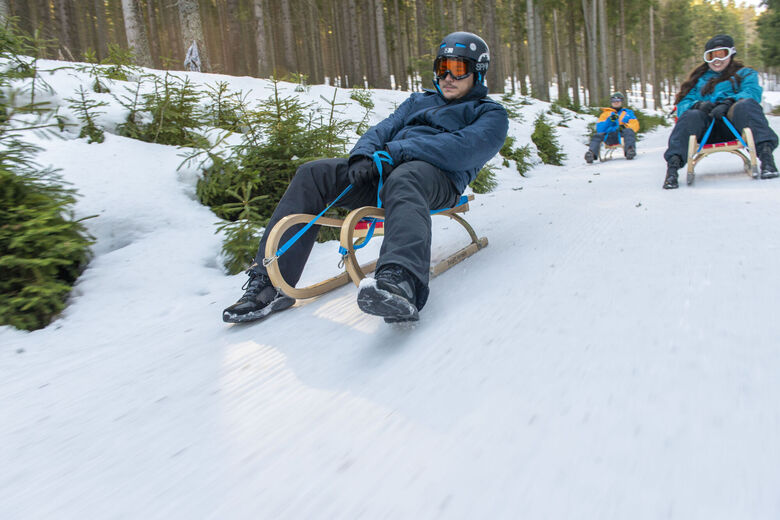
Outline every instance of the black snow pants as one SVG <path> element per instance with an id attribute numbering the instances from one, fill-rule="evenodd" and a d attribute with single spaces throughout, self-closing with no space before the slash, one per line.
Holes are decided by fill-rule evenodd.
<path id="1" fill-rule="evenodd" d="M 756 147 L 759 148 L 761 143 L 771 143 L 773 149 L 778 146 L 778 136 L 770 127 L 761 107 L 754 99 L 742 99 L 731 106 L 727 114 L 728 119 L 740 134 L 745 127 L 749 127 L 752 131 Z M 668 144 L 668 148 L 664 154 L 664 158 L 668 162 L 671 157 L 677 155 L 682 159 L 682 165 L 687 162 L 689 135 L 695 135 L 700 143 L 712 119 L 706 112 L 696 109 L 689 109 L 680 116 L 671 133 Z M 737 139 L 723 121 L 716 121 L 707 143 L 727 142 Z"/>
<path id="2" fill-rule="evenodd" d="M 456 205 L 460 195 L 445 173 L 431 164 L 421 161 L 410 161 L 396 166 L 384 181 L 380 195 L 385 212 L 384 236 L 376 269 L 391 264 L 399 265 L 410 271 L 418 280 L 417 306 L 420 310 L 427 299 L 431 250 L 431 210 L 445 209 Z M 268 233 L 279 220 L 288 215 L 297 213 L 318 214 L 349 185 L 347 159 L 323 159 L 306 163 L 300 166 L 272 215 L 258 249 L 253 268 L 257 273 L 267 274 L 263 262 Z M 316 238 L 319 226 L 314 225 L 278 259 L 280 271 L 290 285 L 295 286 L 299 280 Z M 378 181 L 372 184 L 352 188 L 335 206 L 348 209 L 377 205 Z M 279 243 L 284 243 L 305 225 L 301 224 L 288 230 Z"/>
<path id="3" fill-rule="evenodd" d="M 609 145 L 619 144 L 618 130 L 607 134 L 603 133 L 597 133 L 592 136 L 590 143 L 589 148 L 596 158 L 598 156 L 602 141 Z M 635 148 L 636 144 L 636 134 L 632 129 L 623 127 L 625 128 L 620 129 L 620 134 L 623 140 L 624 150 L 630 146 Z"/>

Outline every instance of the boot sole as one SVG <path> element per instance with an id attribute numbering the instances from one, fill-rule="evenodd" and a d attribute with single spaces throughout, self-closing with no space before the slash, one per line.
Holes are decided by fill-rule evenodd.
<path id="1" fill-rule="evenodd" d="M 380 288 L 375 284 L 361 286 L 358 295 L 357 302 L 360 309 L 367 314 L 383 317 L 386 323 L 395 323 L 413 321 L 418 321 L 419 317 L 418 310 L 414 305 L 404 298 L 391 292 Z"/>
<path id="2" fill-rule="evenodd" d="M 760 174 L 761 179 L 769 179 L 778 177 L 780 174 L 779 172 L 768 172 Z"/>
<path id="3" fill-rule="evenodd" d="M 244 314 L 233 314 L 227 311 L 223 311 L 223 321 L 227 323 L 243 323 L 261 320 L 271 314 L 277 312 L 284 310 L 294 305 L 295 299 L 284 296 L 275 299 L 266 306 L 257 311 Z"/>

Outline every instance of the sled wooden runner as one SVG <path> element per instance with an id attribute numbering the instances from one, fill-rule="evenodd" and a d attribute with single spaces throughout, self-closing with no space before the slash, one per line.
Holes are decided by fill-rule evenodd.
<path id="1" fill-rule="evenodd" d="M 273 285 L 281 290 L 287 296 L 298 299 L 312 298 L 330 291 L 351 281 L 356 285 L 375 268 L 376 260 L 360 265 L 356 257 L 356 249 L 369 231 L 365 218 L 384 219 L 385 209 L 368 206 L 354 209 L 344 219 L 325 217 L 321 217 L 316 224 L 340 229 L 340 246 L 347 252 L 341 257 L 345 271 L 335 276 L 306 287 L 298 288 L 292 286 L 284 280 L 275 257 L 282 237 L 291 227 L 310 222 L 316 216 L 307 214 L 295 214 L 284 217 L 271 230 L 266 245 L 265 253 L 267 273 Z M 462 203 L 453 208 L 431 213 L 437 215 L 446 216 L 463 226 L 469 235 L 470 243 L 431 267 L 430 271 L 431 277 L 435 277 L 488 245 L 488 239 L 484 237 L 479 238 L 473 228 L 461 215 L 469 210 L 469 202 L 475 198 L 472 194 L 461 198 Z M 373 235 L 382 235 L 384 231 L 381 220 L 374 228 Z"/>
<path id="2" fill-rule="evenodd" d="M 711 154 L 719 152 L 728 152 L 736 155 L 743 160 L 744 168 L 744 172 L 751 176 L 755 179 L 759 179 L 759 172 L 756 153 L 755 144 L 751 129 L 746 127 L 742 132 L 741 141 L 738 139 L 726 142 L 700 145 L 695 135 L 690 135 L 689 140 L 687 174 L 687 184 L 692 185 L 695 179 L 695 166 L 705 157 Z M 709 135 L 709 131 L 705 135 L 705 139 Z M 736 133 L 734 137 L 739 137 Z"/>

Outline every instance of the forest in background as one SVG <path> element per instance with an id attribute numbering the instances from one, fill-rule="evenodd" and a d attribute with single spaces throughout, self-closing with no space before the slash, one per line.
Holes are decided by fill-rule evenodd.
<path id="1" fill-rule="evenodd" d="M 458 29 L 479 33 L 490 45 L 492 61 L 487 80 L 492 93 L 515 92 L 550 101 L 550 89 L 561 104 L 574 106 L 602 104 L 613 90 L 624 90 L 661 104 L 661 91 L 671 95 L 690 69 L 700 62 L 705 41 L 715 34 L 728 33 L 734 37 L 741 61 L 765 72 L 780 64 L 780 54 L 774 50 L 778 40 L 777 0 L 769 0 L 763 12 L 728 1 L 696 0 L 75 0 L 0 0 L 0 19 L 14 17 L 22 30 L 38 39 L 43 57 L 77 61 L 106 62 L 114 49 L 131 49 L 137 65 L 182 71 L 188 48 L 196 41 L 203 71 L 235 75 L 287 78 L 312 84 L 327 83 L 343 87 L 367 87 L 415 90 L 431 87 L 433 52 L 443 35 Z"/>

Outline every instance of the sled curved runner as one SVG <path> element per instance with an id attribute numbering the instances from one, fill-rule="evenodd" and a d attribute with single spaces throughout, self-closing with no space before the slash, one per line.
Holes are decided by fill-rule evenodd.
<path id="1" fill-rule="evenodd" d="M 703 144 L 699 143 L 695 135 L 690 135 L 688 149 L 687 184 L 692 185 L 695 179 L 695 166 L 705 157 L 714 153 L 721 152 L 728 152 L 738 156 L 742 159 L 744 172 L 755 179 L 759 179 L 759 172 L 756 153 L 755 143 L 751 129 L 746 127 L 742 132 L 741 137 L 732 129 L 737 139 L 726 142 L 707 144 Z M 704 137 L 705 143 L 709 132 Z"/>
<path id="2" fill-rule="evenodd" d="M 370 218 L 383 219 L 385 215 L 384 209 L 368 206 L 352 210 L 344 219 L 324 217 L 317 220 L 317 224 L 340 229 L 340 243 L 343 253 L 342 260 L 345 271 L 335 276 L 309 286 L 300 288 L 293 287 L 283 278 L 277 261 L 265 261 L 268 275 L 273 285 L 278 288 L 287 296 L 298 299 L 312 298 L 326 293 L 351 281 L 356 285 L 375 268 L 376 260 L 362 265 L 358 262 L 355 248 L 360 246 L 368 231 L 365 219 Z M 435 277 L 488 245 L 487 237 L 478 237 L 471 225 L 460 215 L 469 209 L 468 201 L 473 200 L 474 196 L 462 197 L 459 205 L 443 211 L 432 212 L 432 215 L 446 216 L 463 226 L 471 240 L 469 244 L 431 267 L 430 271 L 431 277 Z M 310 222 L 316 216 L 307 214 L 293 214 L 283 218 L 271 230 L 266 244 L 265 255 L 266 259 L 274 258 L 282 237 L 291 227 Z M 384 234 L 381 222 L 376 225 L 373 234 L 378 235 Z"/>
<path id="3" fill-rule="evenodd" d="M 613 158 L 614 151 L 620 150 L 624 152 L 624 147 L 622 142 L 617 144 L 611 145 L 604 143 L 604 146 L 601 148 L 599 160 L 603 162 L 607 161 Z"/>

